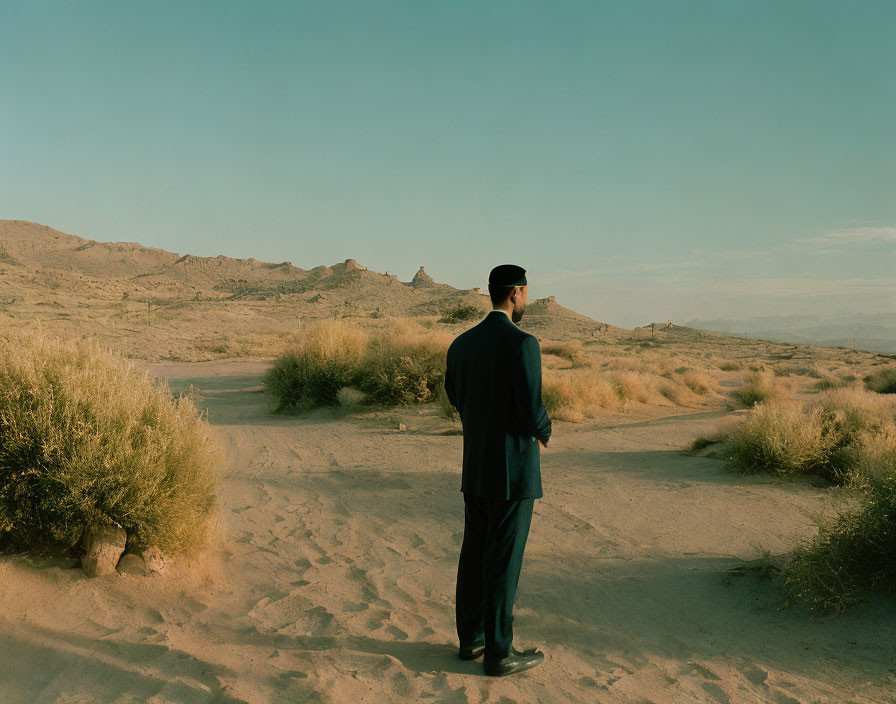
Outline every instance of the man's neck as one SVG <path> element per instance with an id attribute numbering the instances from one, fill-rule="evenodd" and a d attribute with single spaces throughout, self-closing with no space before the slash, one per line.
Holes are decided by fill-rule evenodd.
<path id="1" fill-rule="evenodd" d="M 511 319 L 511 316 L 509 312 L 503 309 L 499 308 L 493 308 L 493 312 L 501 312 L 507 315 L 508 319 Z"/>

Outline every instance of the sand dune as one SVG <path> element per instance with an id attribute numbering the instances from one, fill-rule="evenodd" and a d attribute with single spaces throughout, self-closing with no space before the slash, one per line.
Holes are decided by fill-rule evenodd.
<path id="1" fill-rule="evenodd" d="M 670 417 L 609 416 L 589 425 L 558 424 L 554 449 L 542 455 L 546 497 L 537 503 L 516 609 L 517 643 L 544 647 L 548 661 L 530 673 L 499 680 L 483 677 L 480 664 L 456 660 L 452 592 L 462 528 L 462 497 L 458 490 L 461 436 L 433 407 L 342 414 L 326 409 L 301 418 L 270 416 L 260 386 L 263 363 L 154 364 L 150 371 L 170 378 L 173 389 L 197 386 L 227 459 L 217 546 L 199 560 L 177 563 L 167 576 L 118 576 L 90 579 L 65 562 L 17 556 L 0 558 L 0 700 L 5 704 L 43 702 L 512 702 L 883 702 L 895 686 L 891 642 L 896 610 L 877 602 L 836 618 L 812 618 L 803 613 L 779 611 L 778 595 L 768 583 L 749 575 L 725 581 L 726 570 L 756 556 L 758 546 L 781 552 L 815 530 L 811 514 L 825 509 L 827 491 L 810 485 L 734 476 L 713 459 L 683 455 L 678 448 L 716 425 L 724 411 L 705 411 Z"/>

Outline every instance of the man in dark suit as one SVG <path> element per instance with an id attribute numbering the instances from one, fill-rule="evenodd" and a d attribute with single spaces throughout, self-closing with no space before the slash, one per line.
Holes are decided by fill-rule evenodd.
<path id="1" fill-rule="evenodd" d="M 501 265 L 490 271 L 489 288 L 493 309 L 482 322 L 457 337 L 448 349 L 445 388 L 450 402 L 458 410 L 463 426 L 463 468 L 461 489 L 465 504 L 465 528 L 457 575 L 456 613 L 461 659 L 473 659 L 484 653 L 485 674 L 500 677 L 537 666 L 545 656 L 538 650 L 517 651 L 512 645 L 513 605 L 535 500 L 542 497 L 539 443 L 547 449 L 551 432 L 551 422 L 542 404 L 540 347 L 536 338 L 515 325 L 523 316 L 528 297 L 525 270 L 515 265 Z"/>

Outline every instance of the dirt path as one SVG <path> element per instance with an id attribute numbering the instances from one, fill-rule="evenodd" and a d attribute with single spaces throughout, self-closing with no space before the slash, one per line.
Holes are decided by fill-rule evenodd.
<path id="1" fill-rule="evenodd" d="M 528 674 L 497 680 L 481 676 L 481 664 L 456 660 L 452 594 L 462 527 L 462 497 L 458 490 L 462 437 L 432 408 L 351 414 L 322 411 L 300 418 L 270 416 L 260 388 L 262 363 L 203 363 L 149 366 L 150 372 L 167 376 L 175 390 L 197 387 L 226 457 L 218 547 L 199 561 L 179 565 L 169 576 L 88 578 L 66 565 L 20 557 L 0 558 L 0 701 L 4 702 L 401 702 L 878 702 L 896 701 L 892 640 L 896 609 L 880 601 L 824 620 L 779 610 L 778 596 L 768 584 L 750 575 L 725 581 L 726 571 L 764 548 L 780 552 L 814 531 L 811 515 L 825 507 L 825 489 L 730 474 L 717 461 L 681 454 L 678 448 L 717 425 L 721 412 L 703 412 L 662 418 L 614 417 L 586 426 L 558 424 L 554 448 L 542 455 L 545 498 L 537 503 L 516 607 L 517 644 L 542 646 L 548 661 Z"/>

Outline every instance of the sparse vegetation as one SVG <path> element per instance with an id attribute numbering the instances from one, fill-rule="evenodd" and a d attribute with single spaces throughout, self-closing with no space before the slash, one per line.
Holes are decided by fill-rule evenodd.
<path id="1" fill-rule="evenodd" d="M 409 332 L 399 327 L 376 332 L 368 340 L 366 349 L 355 375 L 355 383 L 368 397 L 370 403 L 387 406 L 414 403 L 423 403 L 434 399 L 437 389 L 444 386 L 446 354 L 453 337 L 444 333 Z"/>
<path id="2" fill-rule="evenodd" d="M 787 396 L 787 390 L 783 382 L 771 372 L 766 370 L 751 372 L 745 378 L 742 386 L 730 392 L 731 397 L 744 406 L 748 408 L 762 402 L 781 400 Z"/>
<path id="3" fill-rule="evenodd" d="M 741 363 L 736 361 L 726 361 L 719 364 L 719 369 L 723 371 L 736 371 L 742 369 Z"/>
<path id="4" fill-rule="evenodd" d="M 818 471 L 825 463 L 828 456 L 820 410 L 816 409 L 806 412 L 800 404 L 795 402 L 785 403 L 762 403 L 753 408 L 744 423 L 734 429 L 725 440 L 725 452 L 729 465 L 746 472 L 769 472 L 784 475 L 793 475 Z"/>
<path id="5" fill-rule="evenodd" d="M 614 374 L 614 382 L 617 388 L 618 395 L 625 400 L 643 403 L 649 403 L 653 395 L 653 381 L 649 374 L 643 372 L 625 371 L 621 371 Z"/>
<path id="6" fill-rule="evenodd" d="M 702 396 L 708 394 L 714 384 L 713 380 L 705 373 L 689 370 L 683 374 L 683 380 L 688 389 L 694 393 Z"/>
<path id="7" fill-rule="evenodd" d="M 333 405 L 340 402 L 339 393 L 345 387 L 355 388 L 364 394 L 366 403 L 389 406 L 410 403 L 422 403 L 433 399 L 437 388 L 444 384 L 446 352 L 453 336 L 443 333 L 429 332 L 417 326 L 396 321 L 379 330 L 369 332 L 342 321 L 325 320 L 310 325 L 292 348 L 280 356 L 265 377 L 264 389 L 276 402 L 276 411 L 302 410 L 317 405 Z"/>
<path id="8" fill-rule="evenodd" d="M 338 391 L 344 387 L 353 386 L 365 351 L 367 335 L 356 327 L 333 319 L 315 323 L 308 327 L 295 346 L 280 356 L 264 378 L 264 390 L 276 401 L 275 411 L 300 410 L 315 405 L 335 405 L 338 401 Z"/>
<path id="9" fill-rule="evenodd" d="M 896 527 L 896 477 L 893 471 L 896 454 L 891 452 L 891 456 L 879 466 L 857 503 L 843 511 L 834 519 L 822 524 L 815 538 L 795 549 L 785 568 L 783 587 L 789 605 L 803 604 L 813 609 L 842 611 L 876 591 L 893 593 L 896 589 Z"/>
<path id="10" fill-rule="evenodd" d="M 580 421 L 595 415 L 602 409 L 618 409 L 623 403 L 619 387 L 609 375 L 593 372 L 586 369 L 551 371 L 546 373 L 543 378 L 542 395 L 544 406 L 549 415 L 559 420 Z"/>
<path id="11" fill-rule="evenodd" d="M 127 530 L 129 546 L 155 545 L 168 552 L 194 552 L 207 540 L 216 501 L 216 458 L 205 424 L 190 397 L 173 398 L 167 387 L 133 371 L 129 363 L 88 342 L 61 342 L 37 332 L 0 335 L 0 540 L 8 545 L 27 548 L 74 548 L 87 530 L 102 526 L 117 526 Z"/>
<path id="12" fill-rule="evenodd" d="M 483 315 L 483 311 L 476 306 L 465 304 L 460 304 L 447 309 L 443 314 L 439 322 L 453 324 L 479 318 Z"/>
<path id="13" fill-rule="evenodd" d="M 753 408 L 743 422 L 731 428 L 724 437 L 726 457 L 730 466 L 745 472 L 769 472 L 783 475 L 816 474 L 838 484 L 861 485 L 869 468 L 870 458 L 884 454 L 879 450 L 881 439 L 896 435 L 896 411 L 893 404 L 868 392 L 857 389 L 839 389 L 821 393 L 818 399 L 805 403 L 784 400 L 762 403 Z"/>
<path id="14" fill-rule="evenodd" d="M 541 345 L 541 350 L 542 354 L 549 354 L 566 359 L 571 363 L 575 364 L 577 360 L 581 358 L 583 346 L 581 342 L 577 341 L 566 341 L 562 342 L 546 342 Z"/>
<path id="15" fill-rule="evenodd" d="M 896 591 L 896 563 L 891 559 L 896 552 L 896 402 L 854 387 L 824 391 L 813 401 L 778 400 L 756 404 L 743 421 L 710 437 L 697 438 L 689 449 L 693 452 L 719 441 L 730 467 L 749 472 L 769 472 L 786 476 L 815 474 L 847 487 L 853 496 L 835 518 L 822 522 L 815 538 L 797 547 L 784 565 L 782 585 L 789 605 L 804 604 L 813 609 L 842 610 L 868 596 L 872 591 Z"/>
<path id="16" fill-rule="evenodd" d="M 814 385 L 814 389 L 817 391 L 821 391 L 839 388 L 845 386 L 844 380 L 829 374 L 824 374 Z"/>
<path id="17" fill-rule="evenodd" d="M 674 404 L 679 405 L 681 402 L 681 393 L 679 388 L 669 384 L 661 384 L 659 388 L 659 393 Z"/>
<path id="18" fill-rule="evenodd" d="M 879 370 L 863 378 L 866 389 L 877 393 L 886 394 L 896 394 L 896 368 L 889 367 Z"/>

